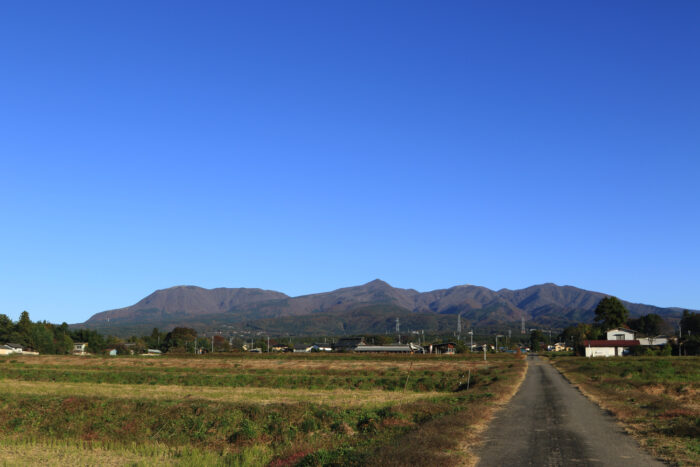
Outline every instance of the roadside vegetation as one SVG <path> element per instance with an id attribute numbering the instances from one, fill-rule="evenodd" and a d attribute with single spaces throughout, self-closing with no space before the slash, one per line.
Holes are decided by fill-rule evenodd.
<path id="1" fill-rule="evenodd" d="M 585 358 L 557 357 L 550 360 L 571 382 L 575 384 L 590 398 L 615 415 L 649 452 L 675 465 L 700 465 L 700 357 L 651 357 Z"/>
<path id="2" fill-rule="evenodd" d="M 525 359 L 513 354 L 490 355 L 486 363 L 481 355 L 450 356 L 408 355 L 235 355 L 222 357 L 132 357 L 16 356 L 0 359 L 0 377 L 2 381 L 0 412 L 0 456 L 6 464 L 51 465 L 68 461 L 81 464 L 131 465 L 364 465 L 375 462 L 384 465 L 453 465 L 470 463 L 469 444 L 494 408 L 513 394 L 525 371 Z"/>

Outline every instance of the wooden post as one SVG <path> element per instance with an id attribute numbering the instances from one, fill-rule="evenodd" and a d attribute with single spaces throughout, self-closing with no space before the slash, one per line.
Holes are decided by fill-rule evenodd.
<path id="1" fill-rule="evenodd" d="M 410 374 L 412 369 L 413 361 L 411 361 L 411 365 L 410 365 L 408 374 L 407 375 L 406 382 L 405 380 L 404 392 L 406 391 L 409 378 Z"/>

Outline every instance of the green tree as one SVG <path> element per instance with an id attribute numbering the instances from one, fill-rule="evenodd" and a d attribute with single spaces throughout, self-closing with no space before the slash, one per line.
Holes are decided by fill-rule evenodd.
<path id="1" fill-rule="evenodd" d="M 16 333 L 19 336 L 15 336 L 15 340 L 17 340 L 19 344 L 27 346 L 31 346 L 31 341 L 32 323 L 28 313 L 26 310 L 21 313 L 20 318 L 15 327 Z"/>
<path id="2" fill-rule="evenodd" d="M 545 337 L 541 330 L 532 330 L 530 337 L 530 347 L 531 351 L 540 351 L 544 347 L 545 343 Z"/>
<path id="3" fill-rule="evenodd" d="M 619 327 L 625 324 L 628 318 L 628 311 L 619 299 L 611 296 L 602 299 L 598 304 L 595 310 L 595 316 L 594 320 L 598 326 L 604 330 L 608 330 L 614 328 Z"/>
<path id="4" fill-rule="evenodd" d="M 56 353 L 63 354 L 71 354 L 73 350 L 74 343 L 69 334 L 67 333 L 60 333 L 56 338 Z"/>
<path id="5" fill-rule="evenodd" d="M 54 336 L 52 331 L 47 324 L 37 323 L 32 325 L 29 332 L 29 346 L 36 351 L 42 354 L 54 354 L 55 352 Z"/>
<path id="6" fill-rule="evenodd" d="M 691 335 L 695 334 L 696 335 L 700 334 L 700 313 L 692 312 L 684 309 L 680 324 L 683 335 Z"/>
<path id="7" fill-rule="evenodd" d="M 4 314 L 0 314 L 0 343 L 4 343 L 9 341 L 10 336 L 13 331 L 14 324 L 10 318 Z"/>
<path id="8" fill-rule="evenodd" d="M 664 324 L 663 319 L 659 315 L 651 313 L 653 314 L 648 314 L 635 319 L 630 319 L 628 323 L 631 329 L 640 332 L 646 336 L 655 336 L 659 335 Z"/>
<path id="9" fill-rule="evenodd" d="M 197 333 L 194 329 L 185 327 L 176 327 L 171 332 L 166 335 L 164 342 L 164 346 L 167 351 L 175 348 L 183 350 L 189 347 L 189 349 L 193 351 L 194 347 L 194 342 L 197 337 Z"/>

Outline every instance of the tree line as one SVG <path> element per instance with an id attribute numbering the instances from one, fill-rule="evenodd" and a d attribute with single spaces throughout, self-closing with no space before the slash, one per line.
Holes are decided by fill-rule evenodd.
<path id="1" fill-rule="evenodd" d="M 33 322 L 27 311 L 23 311 L 16 323 L 5 314 L 0 314 L 0 345 L 9 343 L 19 345 L 26 349 L 38 352 L 42 354 L 72 354 L 75 343 L 87 343 L 87 351 L 92 354 L 98 354 L 105 353 L 107 349 L 116 349 L 118 354 L 126 355 L 145 352 L 149 349 L 156 349 L 166 352 L 190 352 L 197 348 L 212 349 L 212 341 L 208 338 L 198 337 L 195 329 L 180 327 L 166 333 L 154 328 L 151 334 L 146 336 L 134 336 L 124 339 L 114 336 L 105 336 L 94 330 L 84 329 L 70 329 L 67 323 L 57 325 L 45 321 Z M 213 336 L 213 342 L 215 351 L 224 351 L 230 348 L 227 340 L 221 336 Z"/>

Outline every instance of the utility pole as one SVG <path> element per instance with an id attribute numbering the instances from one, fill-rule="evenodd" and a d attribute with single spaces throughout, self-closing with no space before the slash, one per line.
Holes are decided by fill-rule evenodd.
<path id="1" fill-rule="evenodd" d="M 458 341 L 461 340 L 461 313 L 458 314 L 457 327 L 457 337 Z"/>
<path id="2" fill-rule="evenodd" d="M 472 328 L 469 332 L 470 338 L 470 352 L 472 352 L 473 348 L 473 330 Z"/>
<path id="3" fill-rule="evenodd" d="M 401 339 L 400 332 L 400 324 L 398 316 L 396 319 L 396 332 L 398 336 L 398 343 L 400 344 L 401 342 L 400 337 Z"/>
<path id="4" fill-rule="evenodd" d="M 267 351 L 269 354 L 270 350 L 270 339 L 268 335 L 267 337 Z"/>
<path id="5" fill-rule="evenodd" d="M 508 331 L 508 340 L 506 345 L 509 349 L 510 347 L 510 343 L 512 335 L 511 333 L 512 331 L 510 328 Z"/>

